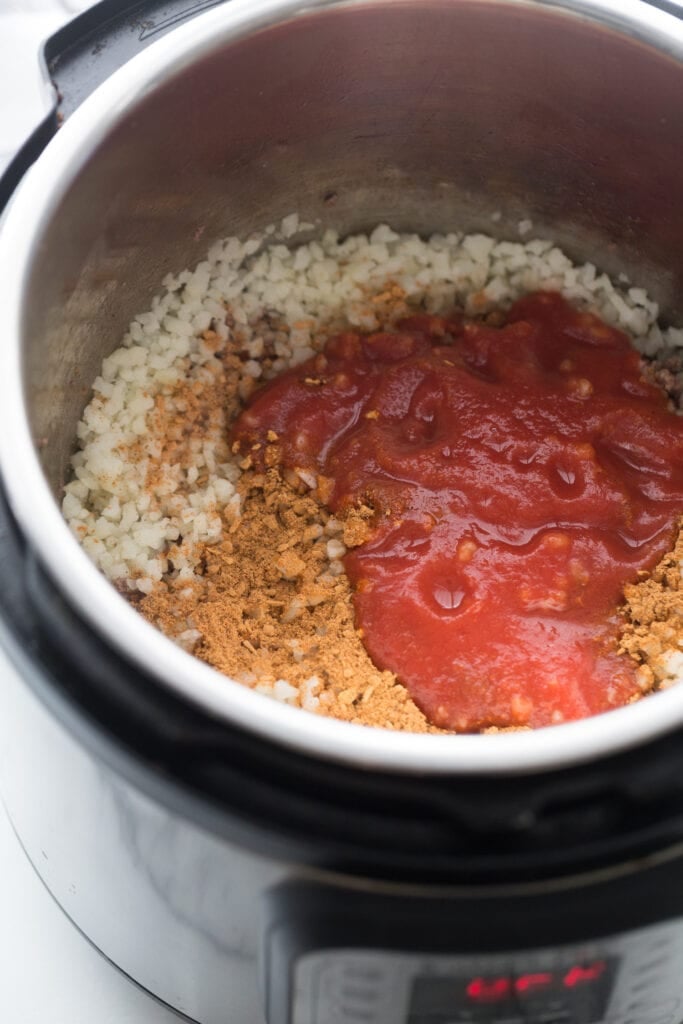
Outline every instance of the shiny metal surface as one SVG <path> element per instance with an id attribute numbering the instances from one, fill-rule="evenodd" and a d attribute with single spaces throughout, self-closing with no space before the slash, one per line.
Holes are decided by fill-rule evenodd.
<path id="1" fill-rule="evenodd" d="M 257 230 L 295 210 L 320 225 L 352 231 L 386 219 L 398 228 L 426 232 L 451 228 L 492 230 L 491 212 L 503 213 L 496 233 L 507 235 L 522 215 L 534 221 L 536 234 L 551 235 L 577 259 L 591 259 L 610 273 L 624 271 L 658 298 L 671 318 L 683 317 L 683 198 L 679 181 L 683 144 L 683 23 L 637 0 L 399 0 L 233 0 L 160 41 L 110 79 L 69 119 L 21 187 L 0 233 L 0 289 L 5 337 L 0 356 L 0 450 L 3 476 L 14 510 L 49 571 L 90 623 L 161 680 L 212 711 L 274 740 L 332 759 L 418 772 L 523 772 L 585 760 L 656 735 L 683 723 L 683 691 L 670 691 L 603 717 L 529 734 L 467 737 L 426 737 L 365 730 L 279 705 L 232 683 L 183 653 L 143 621 L 94 569 L 63 523 L 56 500 L 65 479 L 76 425 L 103 356 L 115 348 L 130 317 L 147 308 L 165 273 L 198 261 L 215 238 Z M 323 201 L 331 191 L 339 197 L 333 207 Z"/>

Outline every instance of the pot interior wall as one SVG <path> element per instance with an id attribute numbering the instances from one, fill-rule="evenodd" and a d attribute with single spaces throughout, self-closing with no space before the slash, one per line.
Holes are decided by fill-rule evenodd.
<path id="1" fill-rule="evenodd" d="M 558 8 L 497 0 L 376 1 L 326 7 L 232 43 L 216 39 L 214 50 L 161 82 L 124 115 L 68 187 L 37 246 L 25 308 L 26 385 L 29 413 L 44 465 L 56 495 L 67 476 L 76 425 L 103 357 L 116 348 L 130 318 L 149 307 L 164 275 L 200 260 L 213 240 L 228 234 L 246 235 L 296 210 L 322 230 L 328 225 L 347 232 L 388 220 L 395 228 L 420 232 L 472 229 L 514 238 L 520 217 L 531 217 L 535 235 L 555 238 L 574 258 L 591 260 L 611 274 L 623 272 L 652 292 L 673 320 L 683 313 L 675 301 L 683 278 L 683 199 L 679 182 L 683 151 L 683 66 L 648 45 Z"/>

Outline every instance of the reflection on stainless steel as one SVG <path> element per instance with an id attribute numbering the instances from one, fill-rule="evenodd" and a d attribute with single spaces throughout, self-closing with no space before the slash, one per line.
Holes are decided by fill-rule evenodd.
<path id="1" fill-rule="evenodd" d="M 553 236 L 575 260 L 591 259 L 608 272 L 622 271 L 651 291 L 671 317 L 681 316 L 683 209 L 679 181 L 683 143 L 683 23 L 634 0 L 556 0 L 547 4 L 516 0 L 354 0 L 298 4 L 292 0 L 232 1 L 158 43 L 111 80 L 68 122 L 23 188 L 5 234 L 7 349 L 0 387 L 5 444 L 3 470 L 22 523 L 62 586 L 92 623 L 163 680 L 222 715 L 279 740 L 336 758 L 418 770 L 519 770 L 580 760 L 672 727 L 683 719 L 683 692 L 668 691 L 637 708 L 536 734 L 452 739 L 376 733 L 370 745 L 354 726 L 315 719 L 232 685 L 178 650 L 135 615 L 94 570 L 69 534 L 37 468 L 28 433 L 36 439 L 52 494 L 58 496 L 68 468 L 75 426 L 103 357 L 114 348 L 131 316 L 147 307 L 164 274 L 200 259 L 213 238 L 248 233 L 295 211 L 320 225 L 355 231 L 387 219 L 397 228 L 426 232 L 454 228 L 512 234 L 520 217 L 531 217 L 537 234 Z M 18 349 L 22 351 L 25 409 L 15 395 Z M 22 260 L 27 262 L 26 291 L 20 296 Z M 332 191 L 338 199 L 332 208 L 323 199 Z"/>

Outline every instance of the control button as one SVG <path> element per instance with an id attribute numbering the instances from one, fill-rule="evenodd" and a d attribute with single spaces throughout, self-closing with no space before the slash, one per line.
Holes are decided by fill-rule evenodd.
<path id="1" fill-rule="evenodd" d="M 341 998 L 353 1002 L 359 1002 L 364 1004 L 376 1002 L 381 994 L 380 990 L 358 985 L 354 985 L 344 984 L 340 989 Z"/>

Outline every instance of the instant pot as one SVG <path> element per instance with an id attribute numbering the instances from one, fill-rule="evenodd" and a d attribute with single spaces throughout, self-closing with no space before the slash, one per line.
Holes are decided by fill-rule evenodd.
<path id="1" fill-rule="evenodd" d="M 572 255 L 649 289 L 669 321 L 683 323 L 683 4 L 637 0 L 175 0 L 128 4 L 106 0 L 57 33 L 45 47 L 46 70 L 55 84 L 55 108 L 8 170 L 0 186 L 7 208 L 0 230 L 0 459 L 0 643 L 8 666 L 0 684 L 0 788 L 16 832 L 39 876 L 78 928 L 129 977 L 192 1021 L 218 1024 L 681 1024 L 683 1009 L 683 686 L 598 717 L 537 732 L 478 736 L 420 736 L 365 729 L 284 706 L 222 677 L 180 650 L 141 619 L 93 567 L 64 524 L 58 507 L 78 422 L 103 357 L 116 348 L 132 315 L 147 308 L 164 275 L 198 261 L 217 237 L 250 234 L 294 211 L 318 230 L 358 231 L 382 221 L 422 233 L 457 228 L 514 237 L 521 217 Z"/>

